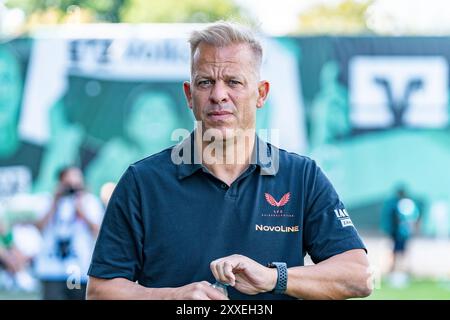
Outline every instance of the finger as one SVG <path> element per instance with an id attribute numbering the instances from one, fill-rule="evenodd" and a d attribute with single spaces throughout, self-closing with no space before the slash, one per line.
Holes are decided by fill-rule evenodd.
<path id="1" fill-rule="evenodd" d="M 226 262 L 221 262 L 216 265 L 216 269 L 218 276 L 217 280 L 223 283 L 228 283 L 228 281 L 224 274 L 224 263 Z"/>
<path id="2" fill-rule="evenodd" d="M 218 264 L 217 260 L 215 260 L 210 263 L 210 269 L 213 274 L 213 275 L 215 279 L 219 279 L 220 277 L 219 273 L 218 272 Z"/>
<path id="3" fill-rule="evenodd" d="M 229 261 L 224 261 L 218 265 L 218 272 L 220 275 L 219 281 L 226 284 L 234 285 L 235 280 L 235 276 L 233 272 L 233 264 Z"/>
<path id="4" fill-rule="evenodd" d="M 226 261 L 225 261 L 223 265 L 223 275 L 225 283 L 229 283 L 232 286 L 236 285 L 235 284 L 235 276 L 233 272 L 233 266 L 230 262 Z"/>

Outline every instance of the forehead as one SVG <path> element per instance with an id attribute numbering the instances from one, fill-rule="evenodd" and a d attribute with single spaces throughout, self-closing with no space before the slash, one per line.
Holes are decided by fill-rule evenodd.
<path id="1" fill-rule="evenodd" d="M 62 178 L 64 179 L 68 178 L 70 178 L 68 179 L 76 177 L 74 178 L 82 177 L 82 173 L 80 169 L 76 168 L 69 168 L 64 174 Z"/>
<path id="2" fill-rule="evenodd" d="M 248 66 L 253 66 L 254 54 L 248 44 L 235 44 L 223 47 L 218 47 L 204 43 L 201 43 L 196 50 L 193 57 L 193 65 L 194 69 L 201 69 L 204 67 L 220 67 L 222 66 L 231 67 L 235 66 L 240 68 Z"/>

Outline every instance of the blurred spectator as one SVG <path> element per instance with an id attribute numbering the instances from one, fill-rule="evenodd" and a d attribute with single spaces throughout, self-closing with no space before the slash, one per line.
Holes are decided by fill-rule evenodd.
<path id="1" fill-rule="evenodd" d="M 24 252 L 17 244 L 16 238 L 17 232 L 21 228 L 14 228 L 14 220 L 8 216 L 5 209 L 1 207 L 0 218 L 0 269 L 1 273 L 0 282 L 0 286 L 4 289 L 9 291 L 14 290 L 18 290 L 31 291 L 35 290 L 36 285 L 34 280 L 28 271 L 32 257 L 28 252 Z"/>
<path id="2" fill-rule="evenodd" d="M 6 237 L 4 235 L 0 235 L 0 244 L 0 269 L 3 269 L 7 272 L 3 276 L 1 280 L 1 286 L 8 291 L 14 289 L 27 289 L 21 287 L 17 283 L 17 279 L 21 279 L 21 277 L 24 273 L 28 265 L 29 261 L 28 257 L 22 254 L 12 243 L 12 238 L 9 233 Z M 29 274 L 28 277 L 29 280 Z"/>
<path id="3" fill-rule="evenodd" d="M 406 255 L 408 242 L 412 236 L 418 229 L 418 224 L 420 216 L 419 206 L 416 201 L 411 198 L 407 193 L 404 186 L 399 186 L 394 194 L 391 198 L 387 199 L 384 205 L 382 215 L 382 229 L 391 237 L 393 244 L 393 259 L 390 271 L 391 273 L 391 281 L 394 286 L 404 286 L 408 281 L 408 268 L 406 264 Z"/>
<path id="4" fill-rule="evenodd" d="M 13 247 L 13 237 L 12 230 L 8 227 L 3 215 L 2 213 L 0 216 L 0 268 L 5 269 L 8 273 L 13 274 L 19 271 L 23 266 L 23 261 L 18 253 L 16 255 L 16 251 Z"/>
<path id="5" fill-rule="evenodd" d="M 41 281 L 43 293 L 43 299 L 84 299 L 87 280 L 87 273 L 94 244 L 103 215 L 103 208 L 98 198 L 85 190 L 84 185 L 84 180 L 81 170 L 75 166 L 62 169 L 59 175 L 59 182 L 50 208 L 44 212 L 42 217 L 36 222 L 36 226 L 41 230 L 43 238 L 43 248 L 36 258 L 35 265 L 36 274 Z"/>

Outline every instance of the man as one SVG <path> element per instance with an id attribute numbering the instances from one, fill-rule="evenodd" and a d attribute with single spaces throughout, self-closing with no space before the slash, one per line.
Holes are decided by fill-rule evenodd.
<path id="1" fill-rule="evenodd" d="M 394 286 L 406 284 L 408 280 L 406 260 L 407 245 L 414 232 L 418 230 L 420 214 L 419 205 L 408 194 L 404 186 L 400 185 L 393 196 L 387 199 L 383 206 L 382 219 L 382 229 L 392 238 L 392 264 L 390 270 L 390 280 Z"/>
<path id="2" fill-rule="evenodd" d="M 91 255 L 103 215 L 103 207 L 99 199 L 92 194 L 87 192 L 84 187 L 84 180 L 81 170 L 77 167 L 68 166 L 60 171 L 59 178 L 59 183 L 50 207 L 45 211 L 35 224 L 42 233 L 43 241 L 43 247 L 37 257 L 34 265 L 36 274 L 42 283 L 43 299 L 58 300 L 77 300 L 84 299 L 86 290 L 87 274 Z"/>
<path id="3" fill-rule="evenodd" d="M 14 230 L 14 224 L 20 222 L 20 215 L 15 215 L 16 212 L 11 212 L 6 205 L 7 210 L 2 206 L 0 206 L 0 276 L 3 268 L 7 273 L 3 276 L 3 286 L 8 290 L 15 288 L 19 289 L 28 290 L 33 288 L 34 282 L 27 270 L 31 259 L 30 255 L 24 253 L 17 245 L 17 228 L 15 233 Z"/>
<path id="4" fill-rule="evenodd" d="M 183 84 L 188 103 L 197 121 L 197 126 L 192 135 L 180 144 L 131 165 L 122 177 L 110 201 L 91 263 L 87 296 L 91 299 L 226 299 L 225 295 L 210 284 L 216 281 L 228 285 L 229 299 L 318 299 L 329 298 L 338 299 L 370 295 L 369 267 L 364 246 L 331 184 L 312 160 L 281 150 L 261 141 L 255 134 L 256 109 L 263 107 L 269 90 L 269 82 L 259 80 L 262 52 L 261 46 L 250 31 L 241 26 L 221 21 L 191 35 L 191 82 Z M 304 255 L 308 252 L 317 265 L 304 267 Z"/>

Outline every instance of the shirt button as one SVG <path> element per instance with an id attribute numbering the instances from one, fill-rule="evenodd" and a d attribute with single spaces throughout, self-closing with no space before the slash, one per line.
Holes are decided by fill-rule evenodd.
<path id="1" fill-rule="evenodd" d="M 228 187 L 224 182 L 222 185 L 221 183 L 221 188 L 226 189 Z"/>

